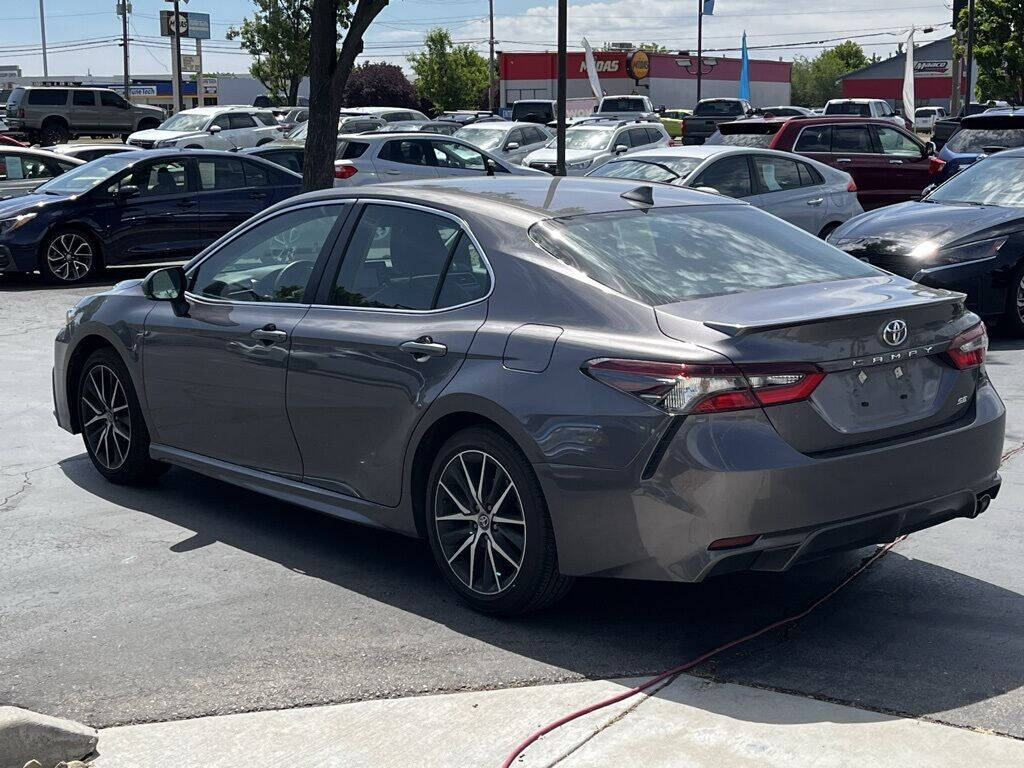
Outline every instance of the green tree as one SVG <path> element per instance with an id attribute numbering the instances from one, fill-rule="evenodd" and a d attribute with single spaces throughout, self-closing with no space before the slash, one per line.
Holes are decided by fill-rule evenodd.
<path id="1" fill-rule="evenodd" d="M 871 63 L 860 45 L 852 41 L 846 41 L 824 51 L 814 58 L 798 57 L 793 62 L 791 82 L 792 86 L 791 101 L 796 105 L 812 107 L 821 106 L 830 99 L 842 96 L 839 78 L 848 73 Z"/>
<path id="2" fill-rule="evenodd" d="M 976 90 L 985 99 L 1005 99 L 1016 105 L 1024 103 L 1024 21 L 1024 0 L 987 0 L 975 4 L 974 32 L 975 36 L 974 55 L 978 70 Z M 961 12 L 957 25 L 960 40 L 967 41 L 967 8 Z M 963 45 L 957 44 L 954 55 L 963 56 L 965 52 Z M 971 93 L 971 100 L 976 100 Z"/>
<path id="3" fill-rule="evenodd" d="M 408 58 L 416 77 L 415 85 L 421 96 L 442 111 L 455 109 L 475 107 L 488 86 L 488 61 L 470 46 L 454 44 L 448 31 L 442 28 L 434 28 L 426 34 L 423 52 L 410 54 Z"/>
<path id="4" fill-rule="evenodd" d="M 272 99 L 284 104 L 293 105 L 297 102 L 299 86 L 309 71 L 310 59 L 310 18 L 313 0 L 253 0 L 255 7 L 252 18 L 245 18 L 240 26 L 228 28 L 226 39 L 240 39 L 242 49 L 254 57 L 249 73 L 264 85 Z M 337 4 L 337 21 L 339 29 L 348 24 L 350 0 L 334 0 Z"/>

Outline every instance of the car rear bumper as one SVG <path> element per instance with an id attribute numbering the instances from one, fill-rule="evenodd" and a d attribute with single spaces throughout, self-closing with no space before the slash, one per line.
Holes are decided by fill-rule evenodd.
<path id="1" fill-rule="evenodd" d="M 566 574 L 697 582 L 711 575 L 742 569 L 782 571 L 801 561 L 841 550 L 877 543 L 957 517 L 972 517 L 980 512 L 980 498 L 997 493 L 1006 409 L 988 381 L 980 385 L 970 412 L 955 425 L 880 445 L 811 456 L 799 453 L 782 440 L 762 414 L 740 413 L 688 417 L 675 423 L 624 470 L 603 470 L 555 464 L 535 464 L 547 500 L 558 546 L 559 568 Z M 714 541 L 756 535 L 755 542 L 729 549 L 708 549 Z"/>

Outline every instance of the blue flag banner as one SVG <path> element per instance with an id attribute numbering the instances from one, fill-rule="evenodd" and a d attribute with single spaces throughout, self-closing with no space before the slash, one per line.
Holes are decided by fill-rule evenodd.
<path id="1" fill-rule="evenodd" d="M 714 9 L 715 0 L 703 0 L 703 15 L 713 15 Z"/>
<path id="2" fill-rule="evenodd" d="M 739 86 L 739 98 L 749 101 L 750 97 L 749 70 L 749 62 L 746 33 L 744 31 L 742 39 L 741 68 Z"/>

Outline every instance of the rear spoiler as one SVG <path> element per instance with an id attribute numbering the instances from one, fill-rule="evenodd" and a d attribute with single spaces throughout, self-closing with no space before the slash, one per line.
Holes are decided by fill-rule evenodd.
<path id="1" fill-rule="evenodd" d="M 919 301 L 894 302 L 883 309 L 874 308 L 860 312 L 839 311 L 834 313 L 808 318 L 796 317 L 758 325 L 748 325 L 716 321 L 703 321 L 704 326 L 734 338 L 754 333 L 784 328 L 808 325 L 836 320 L 875 315 L 887 316 L 904 309 L 922 307 Z M 962 303 L 966 298 L 966 294 L 950 291 L 948 296 L 938 297 L 929 304 L 951 304 Z"/>

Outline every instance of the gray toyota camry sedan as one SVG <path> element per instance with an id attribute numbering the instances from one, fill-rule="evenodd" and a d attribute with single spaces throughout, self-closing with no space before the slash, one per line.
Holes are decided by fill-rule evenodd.
<path id="1" fill-rule="evenodd" d="M 54 385 L 58 424 L 79 433 L 98 472 L 117 484 L 151 481 L 173 464 L 341 518 L 425 538 L 451 587 L 479 611 L 513 613 L 551 604 L 581 575 L 689 581 L 738 570 L 781 572 L 797 563 L 984 511 L 998 490 L 1005 410 L 985 371 L 986 331 L 959 294 L 922 286 L 872 267 L 747 204 L 697 191 L 616 179 L 480 178 L 329 190 L 300 196 L 268 209 L 210 246 L 185 267 L 168 267 L 78 302 L 56 340 Z"/>

